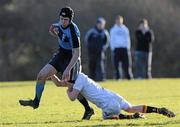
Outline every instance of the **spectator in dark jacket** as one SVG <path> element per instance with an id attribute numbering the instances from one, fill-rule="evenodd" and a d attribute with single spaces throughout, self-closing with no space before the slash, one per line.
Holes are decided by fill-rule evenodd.
<path id="1" fill-rule="evenodd" d="M 148 78 L 148 79 L 152 78 L 151 71 L 152 55 L 152 43 L 154 40 L 154 36 L 153 32 L 149 27 L 147 19 L 141 19 L 139 23 L 139 27 L 136 31 L 135 34 L 136 40 L 136 44 L 135 61 L 135 65 L 136 69 L 135 72 L 136 78 Z"/>
<path id="2" fill-rule="evenodd" d="M 88 31 L 85 37 L 85 44 L 87 48 L 88 52 L 89 64 L 89 68 L 90 78 L 91 78 L 97 81 L 101 81 L 105 80 L 105 72 L 106 74 L 105 67 L 105 52 L 108 46 L 109 42 L 109 34 L 105 27 L 106 22 L 104 18 L 98 18 L 98 19 L 95 26 Z"/>

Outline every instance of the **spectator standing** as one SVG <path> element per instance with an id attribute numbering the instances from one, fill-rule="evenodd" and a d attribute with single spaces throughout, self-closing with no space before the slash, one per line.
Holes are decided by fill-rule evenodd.
<path id="1" fill-rule="evenodd" d="M 121 62 L 122 64 L 122 69 L 124 73 L 125 78 L 127 79 L 131 79 L 133 78 L 132 69 L 132 62 L 130 48 L 131 45 L 129 31 L 127 27 L 123 24 L 124 20 L 122 16 L 117 16 L 115 21 L 115 25 L 111 28 L 110 33 L 110 46 L 112 51 L 113 57 L 113 61 L 115 69 L 116 78 L 117 80 L 120 79 L 119 63 Z"/>
<path id="2" fill-rule="evenodd" d="M 106 23 L 105 19 L 100 17 L 97 21 L 95 26 L 88 31 L 85 37 L 85 44 L 87 48 L 88 52 L 89 66 L 89 71 L 90 75 L 89 76 L 93 79 L 97 81 L 104 81 L 105 79 L 106 72 L 105 69 L 105 52 L 109 44 L 109 34 L 107 30 L 105 28 Z"/>
<path id="3" fill-rule="evenodd" d="M 135 33 L 136 41 L 136 48 L 135 57 L 135 61 L 136 73 L 135 71 L 136 78 L 148 78 L 148 79 L 152 78 L 151 71 L 152 55 L 152 43 L 154 40 L 154 36 L 153 32 L 150 28 L 148 24 L 148 20 L 147 19 L 143 19 L 139 21 L 139 26 Z"/>

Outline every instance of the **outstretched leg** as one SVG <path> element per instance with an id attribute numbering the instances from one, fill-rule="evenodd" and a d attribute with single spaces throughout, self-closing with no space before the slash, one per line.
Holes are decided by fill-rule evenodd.
<path id="1" fill-rule="evenodd" d="M 126 110 L 124 110 L 130 113 L 134 113 L 138 112 L 145 113 L 156 113 L 164 115 L 168 117 L 175 117 L 175 114 L 171 111 L 166 108 L 161 108 L 153 107 L 144 105 L 140 105 L 138 106 L 134 106 L 130 107 Z"/>
<path id="2" fill-rule="evenodd" d="M 39 73 L 37 77 L 36 87 L 36 91 L 34 100 L 19 100 L 19 103 L 23 106 L 29 106 L 34 108 L 35 109 L 39 107 L 40 100 L 43 92 L 46 79 L 53 75 L 57 73 L 56 69 L 55 69 L 52 65 L 48 64 L 44 66 Z"/>
<path id="3" fill-rule="evenodd" d="M 142 114 L 138 113 L 136 113 L 128 115 L 124 114 L 114 115 L 112 117 L 106 118 L 109 119 L 135 119 L 144 118 L 146 117 Z"/>

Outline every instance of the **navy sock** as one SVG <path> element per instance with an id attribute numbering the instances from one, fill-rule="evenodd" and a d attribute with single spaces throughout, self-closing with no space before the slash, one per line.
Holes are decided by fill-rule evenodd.
<path id="1" fill-rule="evenodd" d="M 86 111 L 90 111 L 91 109 L 86 99 L 86 97 L 85 99 L 82 95 L 81 98 L 78 98 L 79 102 L 83 105 Z"/>
<path id="2" fill-rule="evenodd" d="M 155 107 L 147 106 L 144 105 L 143 108 L 143 113 L 158 113 L 159 111 L 159 109 Z"/>
<path id="3" fill-rule="evenodd" d="M 40 100 L 44 89 L 44 84 L 42 83 L 37 83 L 36 86 L 36 92 L 35 96 L 34 101 L 36 105 L 39 105 Z"/>

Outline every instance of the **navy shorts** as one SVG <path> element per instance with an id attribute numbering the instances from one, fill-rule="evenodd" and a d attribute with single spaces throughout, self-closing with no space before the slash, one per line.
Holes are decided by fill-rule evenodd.
<path id="1" fill-rule="evenodd" d="M 70 61 L 72 57 L 72 52 L 71 50 L 67 50 L 62 48 L 60 48 L 53 56 L 51 60 L 50 59 L 49 64 L 53 66 L 57 71 L 58 72 L 61 74 L 63 74 L 63 73 L 68 65 L 69 65 Z M 70 81 L 68 81 L 74 83 L 80 71 L 81 63 L 80 64 L 80 60 L 79 58 L 77 62 L 74 66 L 71 71 Z"/>

